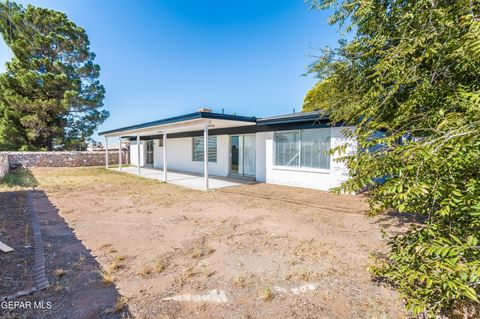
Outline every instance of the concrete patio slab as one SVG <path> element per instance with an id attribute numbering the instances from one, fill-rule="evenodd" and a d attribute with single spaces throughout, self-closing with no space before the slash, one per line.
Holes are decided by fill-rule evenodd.
<path id="1" fill-rule="evenodd" d="M 167 182 L 173 184 L 193 189 L 203 190 L 204 186 L 204 178 L 201 174 L 173 171 L 169 170 L 167 176 Z M 209 180 L 209 189 L 216 189 L 256 183 L 253 179 L 233 178 L 228 178 L 210 175 Z M 158 180 L 163 182 L 163 169 L 147 168 L 142 167 L 141 169 L 140 176 L 147 178 Z M 133 166 L 129 166 L 121 168 L 121 172 L 137 175 L 137 167 Z M 113 170 L 120 171 L 120 168 L 110 168 Z"/>

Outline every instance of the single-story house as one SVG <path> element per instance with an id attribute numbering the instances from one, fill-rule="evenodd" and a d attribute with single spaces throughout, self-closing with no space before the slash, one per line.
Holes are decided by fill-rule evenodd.
<path id="1" fill-rule="evenodd" d="M 264 118 L 250 117 L 212 112 L 208 109 L 199 109 L 197 112 L 102 132 L 99 134 L 105 137 L 105 148 L 108 148 L 108 138 L 130 139 L 130 164 L 137 166 L 139 175 L 141 167 L 146 167 L 163 170 L 163 180 L 168 181 L 168 170 L 204 174 L 204 189 L 209 189 L 209 175 L 225 177 L 243 177 L 262 182 L 326 190 L 336 186 L 348 178 L 348 171 L 344 163 L 335 161 L 336 156 L 329 155 L 330 149 L 343 144 L 347 144 L 347 152 L 356 152 L 356 142 L 344 136 L 345 130 L 354 130 L 351 126 L 332 125 L 329 121 L 328 115 L 319 111 L 313 112 L 302 112 Z M 108 168 L 108 151 L 106 161 Z"/>

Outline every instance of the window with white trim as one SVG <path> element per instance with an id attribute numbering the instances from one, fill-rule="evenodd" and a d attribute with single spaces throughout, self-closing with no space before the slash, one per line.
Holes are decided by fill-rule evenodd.
<path id="1" fill-rule="evenodd" d="M 195 136 L 192 140 L 192 161 L 199 161 L 204 162 L 204 136 Z M 217 162 L 217 136 L 208 136 L 208 162 Z"/>
<path id="2" fill-rule="evenodd" d="M 297 130 L 293 131 L 275 132 L 274 140 L 275 144 L 274 148 L 275 150 L 274 164 L 278 166 L 306 168 L 330 169 L 330 163 L 331 128 L 320 128 L 318 129 Z"/>

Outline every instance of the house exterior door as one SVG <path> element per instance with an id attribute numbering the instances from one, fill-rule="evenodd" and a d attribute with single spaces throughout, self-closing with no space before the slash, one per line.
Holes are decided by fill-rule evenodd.
<path id="1" fill-rule="evenodd" d="M 146 141 L 145 144 L 146 155 L 145 159 L 145 165 L 148 166 L 153 166 L 154 162 L 154 142 L 152 141 Z"/>
<path id="2" fill-rule="evenodd" d="M 256 138 L 254 134 L 248 135 L 234 135 L 230 136 L 230 175 L 251 176 L 255 176 L 255 148 L 256 150 L 255 144 Z"/>

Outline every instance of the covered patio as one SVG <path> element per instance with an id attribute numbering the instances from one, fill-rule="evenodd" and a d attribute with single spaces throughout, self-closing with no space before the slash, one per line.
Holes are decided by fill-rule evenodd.
<path id="1" fill-rule="evenodd" d="M 199 109 L 197 112 L 185 115 L 118 129 L 109 131 L 101 132 L 105 139 L 105 158 L 106 168 L 109 169 L 108 148 L 108 144 L 109 138 L 113 138 L 118 139 L 119 147 L 119 167 L 117 170 L 187 187 L 205 190 L 239 185 L 243 183 L 254 182 L 251 180 L 235 179 L 220 177 L 209 178 L 209 162 L 207 154 L 209 154 L 209 147 L 208 142 L 209 130 L 213 128 L 219 129 L 252 125 L 256 122 L 256 118 L 233 115 L 213 113 L 209 110 L 203 109 Z M 167 157 L 167 140 L 170 134 L 176 134 L 196 131 L 202 132 L 203 138 L 203 175 L 187 172 L 169 171 Z M 140 164 L 135 167 L 122 167 L 122 160 L 122 156 L 121 145 L 124 138 L 134 138 L 136 141 L 136 145 L 140 145 L 141 138 L 160 135 L 162 142 L 162 168 L 160 169 L 142 167 Z M 140 147 L 137 147 L 137 159 L 140 159 Z"/>
<path id="2" fill-rule="evenodd" d="M 180 186 L 200 190 L 204 190 L 204 177 L 200 174 L 191 173 L 175 171 L 168 171 L 168 183 L 174 184 Z M 255 183 L 255 181 L 251 179 L 235 178 L 228 178 L 213 176 L 209 176 L 209 189 L 216 189 Z M 162 169 L 148 168 L 141 168 L 141 176 L 147 178 L 157 180 L 164 182 L 164 175 Z M 115 168 L 110 168 L 113 170 L 131 174 L 137 175 L 137 167 L 127 166 L 129 167 Z"/>

